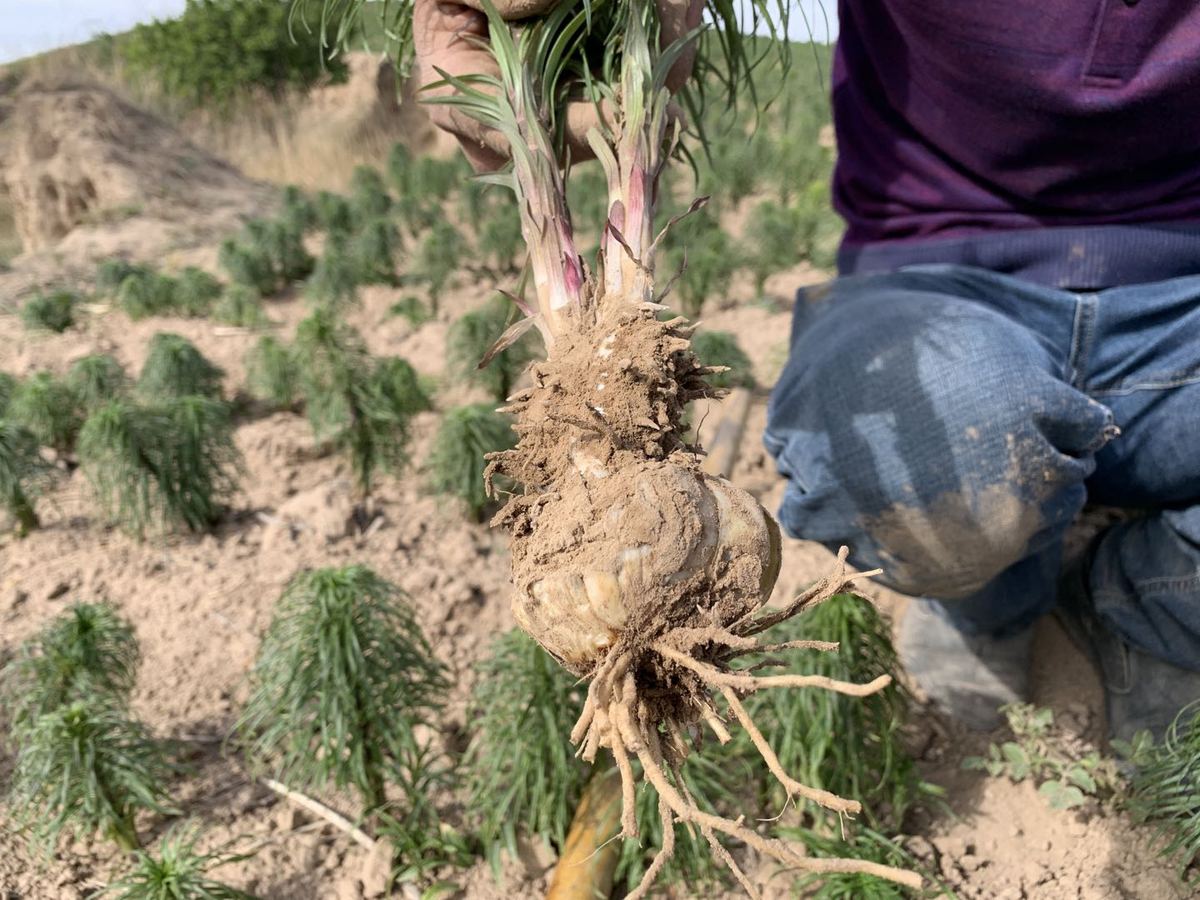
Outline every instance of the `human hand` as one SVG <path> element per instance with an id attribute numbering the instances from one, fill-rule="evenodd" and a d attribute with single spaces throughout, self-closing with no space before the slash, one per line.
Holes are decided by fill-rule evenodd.
<path id="1" fill-rule="evenodd" d="M 416 73 L 421 87 L 442 80 L 438 70 L 453 76 L 498 75 L 498 68 L 489 50 L 475 42 L 488 40 L 488 23 L 479 0 L 414 0 L 414 42 L 417 64 Z M 457 137 L 467 157 L 477 171 L 489 171 L 502 167 L 508 156 L 507 144 L 502 136 L 452 106 L 433 103 L 428 110 L 434 124 Z M 703 0 L 656 0 L 660 19 L 662 46 L 668 46 L 698 26 L 704 5 Z M 588 131 L 600 124 L 602 112 L 591 101 L 575 101 L 567 106 L 565 124 L 567 144 L 574 160 L 593 156 L 586 138 Z M 544 14 L 560 0 L 495 0 L 494 5 L 503 18 L 513 21 Z M 673 92 L 678 91 L 691 75 L 696 50 L 694 41 L 672 66 L 667 78 L 667 86 Z M 452 94 L 455 89 L 448 84 L 424 92 L 434 97 Z"/>

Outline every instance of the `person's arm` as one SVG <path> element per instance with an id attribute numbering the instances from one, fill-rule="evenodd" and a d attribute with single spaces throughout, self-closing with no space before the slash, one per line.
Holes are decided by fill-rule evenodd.
<path id="1" fill-rule="evenodd" d="M 498 73 L 497 66 L 490 52 L 476 41 L 487 39 L 487 19 L 476 0 L 416 0 L 414 8 L 414 43 L 417 60 L 416 76 L 420 85 L 429 85 L 441 80 L 438 70 L 454 76 Z M 502 166 L 508 155 L 504 138 L 449 105 L 431 104 L 428 111 L 434 124 L 457 137 L 467 157 L 478 171 L 492 170 Z M 699 26 L 704 0 L 657 0 L 661 26 L 661 42 L 664 48 Z M 566 120 L 568 145 L 574 159 L 589 158 L 592 154 L 586 139 L 586 133 L 600 122 L 596 106 L 587 100 L 569 104 Z M 513 21 L 544 14 L 559 0 L 495 0 L 494 6 L 506 20 Z M 673 92 L 679 90 L 691 75 L 695 54 L 694 45 L 675 62 L 668 77 L 668 86 Z M 423 92 L 427 97 L 454 92 L 450 85 Z"/>

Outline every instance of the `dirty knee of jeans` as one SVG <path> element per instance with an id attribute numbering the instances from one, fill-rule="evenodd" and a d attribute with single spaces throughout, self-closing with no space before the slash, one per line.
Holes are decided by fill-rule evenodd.
<path id="1" fill-rule="evenodd" d="M 970 596 L 1027 554 L 1030 539 L 1043 528 L 1043 517 L 1039 503 L 1018 496 L 1011 485 L 995 485 L 976 490 L 966 487 L 939 495 L 931 502 L 919 504 L 896 503 L 875 514 L 862 517 L 859 524 L 873 548 L 873 556 L 883 571 L 880 581 L 904 593 L 950 600 Z"/>

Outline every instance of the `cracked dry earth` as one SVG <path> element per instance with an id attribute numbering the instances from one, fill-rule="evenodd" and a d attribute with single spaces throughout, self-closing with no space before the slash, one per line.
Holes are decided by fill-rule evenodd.
<path id="1" fill-rule="evenodd" d="M 0 653 L 9 650 L 75 599 L 108 598 L 135 623 L 144 658 L 133 708 L 158 734 L 187 740 L 196 774 L 178 784 L 179 804 L 206 826 L 205 848 L 236 838 L 260 849 L 253 858 L 218 870 L 219 878 L 270 900 L 356 900 L 384 895 L 383 868 L 346 836 L 294 809 L 251 780 L 235 757 L 223 754 L 220 742 L 246 692 L 244 681 L 274 602 L 287 580 L 301 567 L 362 562 L 405 589 L 438 656 L 449 668 L 454 684 L 434 737 L 449 753 L 461 753 L 470 723 L 464 718 L 474 670 L 496 632 L 510 628 L 507 550 L 503 535 L 465 520 L 452 504 L 424 493 L 419 471 L 384 481 L 375 504 L 376 517 L 364 531 L 353 522 L 347 469 L 337 457 L 318 454 L 302 416 L 281 413 L 241 422 L 236 435 L 247 469 L 232 513 L 213 535 L 139 544 L 98 522 L 79 473 L 66 477 L 40 505 L 45 527 L 21 542 L 0 538 Z M 1017 785 L 960 768 L 963 756 L 982 752 L 987 739 L 963 735 L 933 715 L 918 713 L 913 737 L 927 778 L 946 787 L 945 805 L 915 817 L 909 847 L 965 898 L 1139 898 L 1167 900 L 1188 895 L 1152 853 L 1151 837 L 1109 810 L 1051 811 L 1028 784 Z M 149 337 L 159 329 L 180 332 L 226 370 L 230 395 L 243 381 L 242 355 L 257 337 L 202 321 L 158 319 L 132 323 L 116 310 L 96 310 L 63 336 L 30 336 L 10 316 L 0 320 L 0 368 L 23 376 L 40 367 L 62 372 L 79 356 L 100 350 L 114 353 L 132 372 L 141 365 Z M 84 841 L 61 847 L 49 860 L 30 854 L 0 809 L 0 899 L 59 900 L 88 897 L 123 865 L 107 843 Z M 487 289 L 466 285 L 444 301 L 442 318 L 414 330 L 401 319 L 384 316 L 397 292 L 370 288 L 352 317 L 375 353 L 403 355 L 424 374 L 440 374 L 448 319 L 483 300 Z M 1057 632 L 1044 631 L 1039 701 L 1053 706 L 1070 728 L 1092 740 L 1103 731 L 1098 690 L 1085 663 Z M 556 859 L 547 849 L 528 844 L 496 881 L 485 864 L 436 874 L 458 886 L 458 896 L 483 900 L 542 897 Z M 709 310 L 707 326 L 733 331 L 755 362 L 760 381 L 769 384 L 782 364 L 789 319 L 785 304 Z M 752 407 L 733 481 L 774 509 L 783 490 L 758 439 L 765 419 L 765 397 L 759 396 Z M 820 547 L 786 539 L 776 599 L 789 597 L 829 570 L 830 556 Z M 740 859 L 768 897 L 791 897 L 790 880 L 745 854 Z M 286 338 L 305 311 L 299 297 L 270 301 L 270 314 Z M 412 457 L 420 464 L 436 426 L 436 412 L 417 417 Z M 768 284 L 781 298 L 813 273 L 795 269 Z M 450 791 L 437 799 L 448 822 L 463 822 L 461 800 Z M 903 599 L 871 586 L 866 592 L 889 612 L 902 612 Z M 474 398 L 453 387 L 438 394 L 439 407 Z M 695 417 L 710 434 L 720 415 L 715 405 Z M 324 796 L 324 801 L 352 816 L 357 811 L 348 797 Z M 166 824 L 144 818 L 142 834 L 156 836 Z M 12 763 L 0 756 L 0 784 Z M 684 886 L 663 893 L 693 897 Z M 395 894 L 415 898 L 412 886 Z"/>

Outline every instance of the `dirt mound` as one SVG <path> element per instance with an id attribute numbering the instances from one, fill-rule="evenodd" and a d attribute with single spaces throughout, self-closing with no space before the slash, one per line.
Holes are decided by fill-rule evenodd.
<path id="1" fill-rule="evenodd" d="M 187 141 L 163 121 L 98 86 L 27 84 L 14 93 L 5 123 L 7 151 L 2 176 L 12 203 L 17 229 L 26 252 L 53 248 L 67 259 L 125 252 L 144 257 L 174 247 L 211 239 L 236 229 L 242 219 L 270 203 L 271 190 L 241 176 L 236 170 Z"/>

